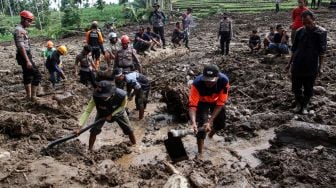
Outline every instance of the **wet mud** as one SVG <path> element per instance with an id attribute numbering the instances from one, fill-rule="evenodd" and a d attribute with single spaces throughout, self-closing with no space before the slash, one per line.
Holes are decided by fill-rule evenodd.
<path id="1" fill-rule="evenodd" d="M 315 95 L 308 106 L 311 110 L 309 115 L 295 114 L 291 111 L 293 102 L 290 80 L 285 70 L 289 57 L 276 58 L 261 51 L 255 54 L 250 54 L 247 45 L 248 36 L 251 30 L 257 28 L 262 33 L 266 33 L 271 22 L 282 23 L 287 29 L 290 21 L 290 12 L 272 13 L 264 13 L 252 15 L 236 14 L 231 15 L 234 21 L 234 37 L 231 43 L 231 50 L 228 56 L 219 56 L 217 34 L 219 16 L 199 21 L 190 36 L 190 52 L 183 48 L 179 49 L 158 50 L 151 55 L 142 58 L 144 66 L 144 72 L 152 82 L 152 89 L 149 106 L 146 110 L 144 120 L 138 121 L 134 103 L 129 104 L 131 122 L 137 138 L 137 145 L 131 146 L 128 137 L 124 135 L 116 123 L 105 123 L 102 133 L 98 137 L 93 151 L 88 151 L 88 131 L 75 139 L 45 151 L 45 146 L 51 141 L 72 133 L 77 127 L 77 121 L 93 91 L 80 84 L 73 70 L 75 55 L 79 53 L 84 42 L 84 36 L 77 36 L 56 41 L 55 44 L 67 44 L 70 53 L 63 58 L 66 73 L 69 79 L 58 86 L 56 90 L 51 89 L 40 53 L 45 41 L 36 40 L 32 42 L 33 56 L 43 75 L 43 93 L 37 102 L 26 101 L 21 75 L 21 67 L 15 62 L 15 47 L 7 43 L 0 46 L 0 57 L 3 61 L 2 69 L 10 71 L 0 71 L 0 99 L 2 103 L 0 110 L 0 187 L 163 187 L 173 175 L 165 166 L 163 161 L 170 161 L 163 143 L 170 129 L 188 129 L 185 101 L 189 83 L 200 73 L 204 64 L 215 63 L 229 76 L 231 86 L 226 109 L 226 128 L 210 139 L 205 139 L 205 152 L 202 157 L 197 155 L 196 139 L 192 134 L 182 138 L 189 159 L 172 165 L 187 179 L 190 187 L 293 187 L 298 186 L 311 187 L 335 187 L 335 167 L 336 83 L 336 71 L 335 67 L 336 57 L 335 26 L 334 20 L 336 13 L 321 9 L 318 13 L 318 22 L 328 30 L 328 50 L 326 55 L 324 73 L 316 80 Z M 119 28 L 122 33 L 130 33 L 136 27 Z M 167 96 L 167 88 L 171 88 L 174 94 L 178 90 L 181 95 Z M 89 118 L 89 123 L 94 121 L 95 111 Z M 182 115 L 184 121 L 177 121 L 176 115 Z M 172 99 L 178 102 L 168 104 Z M 172 23 L 166 28 L 174 28 Z M 167 112 L 175 112 L 174 117 Z"/>

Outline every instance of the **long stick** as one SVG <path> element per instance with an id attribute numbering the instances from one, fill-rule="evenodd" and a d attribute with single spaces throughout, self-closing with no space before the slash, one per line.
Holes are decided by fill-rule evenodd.
<path id="1" fill-rule="evenodd" d="M 74 133 L 70 135 L 64 137 L 51 142 L 51 143 L 48 144 L 47 149 L 52 148 L 54 146 L 67 141 L 68 140 L 72 139 L 78 136 L 89 129 L 106 120 L 104 119 L 100 119 L 94 122 L 94 123 L 89 125 L 85 127 L 80 130 L 78 135 L 74 134 Z"/>

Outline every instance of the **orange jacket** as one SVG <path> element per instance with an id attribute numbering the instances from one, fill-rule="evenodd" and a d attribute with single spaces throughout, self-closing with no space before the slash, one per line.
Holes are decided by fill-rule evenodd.
<path id="1" fill-rule="evenodd" d="M 228 98 L 229 82 L 228 78 L 223 74 L 221 72 L 217 81 L 217 83 L 213 88 L 209 88 L 205 87 L 205 83 L 202 80 L 203 75 L 196 77 L 191 87 L 189 98 L 189 107 L 192 109 L 197 110 L 198 102 L 214 103 L 218 106 L 224 106 L 224 105 Z"/>
<path id="2" fill-rule="evenodd" d="M 93 32 L 92 34 L 90 33 L 94 30 L 89 30 L 91 31 L 86 32 L 86 40 L 87 44 L 91 45 L 92 46 L 98 45 L 94 43 L 96 43 L 103 44 L 104 40 L 102 36 L 102 33 L 101 32 L 97 30 L 97 36 L 95 35 L 94 34 Z M 93 41 L 96 40 L 98 41 Z M 93 35 L 95 36 L 91 36 Z"/>

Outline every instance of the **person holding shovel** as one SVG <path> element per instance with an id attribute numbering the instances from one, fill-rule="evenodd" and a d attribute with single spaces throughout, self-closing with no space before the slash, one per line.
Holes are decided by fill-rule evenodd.
<path id="1" fill-rule="evenodd" d="M 86 122 L 88 120 L 89 116 L 95 106 L 97 111 L 95 121 L 105 119 L 95 126 L 90 129 L 89 150 L 92 150 L 97 135 L 100 134 L 102 126 L 104 125 L 105 121 L 112 123 L 112 122 L 116 121 L 122 130 L 125 135 L 128 135 L 131 142 L 134 146 L 136 143 L 136 139 L 128 117 L 126 113 L 125 108 L 127 104 L 127 93 L 123 90 L 119 89 L 112 85 L 111 81 L 102 81 L 97 83 L 97 86 L 94 91 L 93 96 L 86 108 L 84 112 L 81 116 L 78 124 L 82 127 Z M 75 134 L 79 135 L 80 129 L 75 131 Z"/>
<path id="2" fill-rule="evenodd" d="M 229 84 L 229 80 L 227 76 L 219 71 L 219 69 L 216 65 L 210 64 L 205 66 L 203 70 L 203 74 L 196 77 L 191 87 L 189 98 L 189 115 L 191 120 L 192 128 L 196 134 L 197 140 L 198 149 L 199 155 L 203 153 L 204 142 L 207 132 L 210 138 L 219 130 L 225 128 L 225 118 L 226 120 L 224 105 L 227 100 L 228 96 Z"/>

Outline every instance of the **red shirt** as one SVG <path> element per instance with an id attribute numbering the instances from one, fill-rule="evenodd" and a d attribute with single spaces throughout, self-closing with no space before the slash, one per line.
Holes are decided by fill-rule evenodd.
<path id="1" fill-rule="evenodd" d="M 301 13 L 309 9 L 306 7 L 299 7 L 295 8 L 292 12 L 292 20 L 293 22 L 291 26 L 292 26 L 292 30 L 296 30 L 301 27 L 303 26 L 301 17 Z"/>

